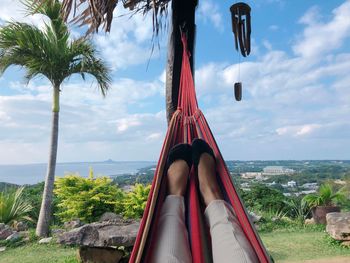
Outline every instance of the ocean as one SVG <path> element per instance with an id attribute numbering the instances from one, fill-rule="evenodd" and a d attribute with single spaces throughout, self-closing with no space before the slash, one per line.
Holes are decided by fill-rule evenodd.
<path id="1" fill-rule="evenodd" d="M 131 174 L 136 173 L 140 169 L 157 164 L 154 162 L 144 162 L 140 161 L 136 162 L 121 162 L 107 161 L 105 162 L 90 162 L 68 163 L 58 163 L 56 166 L 56 176 L 63 176 L 69 173 L 78 173 L 82 176 L 87 177 L 89 173 L 89 167 L 93 168 L 94 174 L 96 176 L 101 175 L 112 176 L 116 176 L 124 174 Z M 40 164 L 9 165 L 0 165 L 0 182 L 6 182 L 20 185 L 27 184 L 34 184 L 45 180 L 47 164 Z"/>

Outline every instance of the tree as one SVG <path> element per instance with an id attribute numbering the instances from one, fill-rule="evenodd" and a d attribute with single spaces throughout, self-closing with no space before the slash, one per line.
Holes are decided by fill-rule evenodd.
<path id="1" fill-rule="evenodd" d="M 53 193 L 58 141 L 59 115 L 60 106 L 59 101 L 62 82 L 74 74 L 80 74 L 84 80 L 86 74 L 93 76 L 97 81 L 98 86 L 104 97 L 110 85 L 109 69 L 102 60 L 96 57 L 96 51 L 92 45 L 86 38 L 82 38 L 74 40 L 70 39 L 70 33 L 61 14 L 61 3 L 57 0 L 47 0 L 40 3 L 35 0 L 24 0 L 23 2 L 27 8 L 29 14 L 42 14 L 48 18 L 49 22 L 45 24 L 42 30 L 32 25 L 18 22 L 10 22 L 0 28 L 0 75 L 10 66 L 15 65 L 23 67 L 26 71 L 25 78 L 29 81 L 37 76 L 44 76 L 51 82 L 53 89 L 52 126 L 48 165 L 42 202 L 36 232 L 37 236 L 48 236 Z"/>

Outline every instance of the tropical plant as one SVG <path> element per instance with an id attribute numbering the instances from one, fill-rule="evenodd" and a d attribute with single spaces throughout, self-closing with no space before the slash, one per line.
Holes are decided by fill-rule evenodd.
<path id="1" fill-rule="evenodd" d="M 319 206 L 333 206 L 337 203 L 342 202 L 346 199 L 346 195 L 343 189 L 337 190 L 339 191 L 334 191 L 331 184 L 327 183 L 321 185 L 318 191 L 318 193 L 310 194 L 307 195 L 302 199 L 312 208 Z"/>
<path id="2" fill-rule="evenodd" d="M 151 185 L 135 184 L 132 191 L 128 193 L 127 194 L 123 202 L 123 215 L 128 218 L 141 218 L 145 209 L 147 200 L 151 187 Z"/>
<path id="3" fill-rule="evenodd" d="M 46 16 L 49 20 L 44 26 L 42 30 L 35 26 L 26 23 L 14 22 L 9 22 L 0 28 L 0 76 L 10 65 L 15 65 L 23 67 L 26 71 L 26 78 L 28 81 L 37 76 L 44 76 L 51 82 L 53 89 L 52 126 L 50 150 L 48 166 L 41 208 L 36 233 L 40 236 L 48 236 L 51 211 L 57 153 L 59 114 L 59 100 L 62 82 L 74 74 L 80 74 L 85 80 L 85 74 L 93 76 L 97 81 L 98 86 L 104 97 L 110 82 L 109 71 L 104 62 L 96 57 L 96 50 L 86 38 L 82 38 L 74 40 L 70 38 L 70 33 L 65 23 L 60 11 L 62 6 L 58 0 L 47 0 L 40 3 L 36 0 L 23 0 L 29 14 L 40 14 Z"/>
<path id="4" fill-rule="evenodd" d="M 295 199 L 286 200 L 285 203 L 287 205 L 285 210 L 287 211 L 288 216 L 289 216 L 297 221 L 300 225 L 304 225 L 306 219 L 310 211 L 309 211 L 307 203 L 303 199 L 299 198 Z"/>
<path id="5" fill-rule="evenodd" d="M 67 175 L 61 178 L 57 178 L 55 182 L 55 195 L 57 196 L 58 202 L 57 206 L 58 210 L 56 214 L 62 222 L 66 222 L 78 218 L 85 222 L 92 222 L 99 219 L 102 214 L 106 212 L 113 212 L 117 204 L 121 203 L 124 197 L 124 193 L 122 190 L 112 183 L 112 179 L 104 176 L 94 178 L 93 172 L 91 169 L 88 179 L 75 174 Z"/>
<path id="6" fill-rule="evenodd" d="M 24 187 L 16 189 L 12 188 L 0 192 L 0 222 L 7 224 L 11 224 L 17 221 L 26 220 L 31 221 L 32 219 L 28 216 L 32 209 L 31 204 L 23 198 L 23 191 Z"/>

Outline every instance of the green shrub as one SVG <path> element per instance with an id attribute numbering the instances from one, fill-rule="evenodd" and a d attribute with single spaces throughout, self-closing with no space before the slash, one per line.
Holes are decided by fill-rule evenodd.
<path id="1" fill-rule="evenodd" d="M 283 195 L 283 193 L 275 189 L 273 189 L 263 185 L 256 185 L 252 187 L 250 191 L 242 191 L 242 197 L 246 206 L 251 210 L 258 211 L 267 211 L 271 210 L 276 211 L 281 211 L 285 206 L 284 202 L 288 199 Z"/>
<path id="2" fill-rule="evenodd" d="M 132 191 L 126 194 L 125 198 L 123 201 L 123 215 L 128 218 L 141 218 L 143 214 L 151 187 L 151 185 L 143 186 L 145 185 L 139 184 L 135 184 Z"/>
<path id="3" fill-rule="evenodd" d="M 78 218 L 85 222 L 92 222 L 97 220 L 105 212 L 111 212 L 115 210 L 116 205 L 120 203 L 124 196 L 124 194 L 122 190 L 112 183 L 112 179 L 105 176 L 94 178 L 92 169 L 88 178 L 84 178 L 76 174 L 68 175 L 64 177 L 56 179 L 54 192 L 57 196 L 58 202 L 57 206 L 58 210 L 55 214 L 64 222 Z"/>
<path id="4" fill-rule="evenodd" d="M 24 187 L 20 187 L 22 188 L 5 190 L 2 192 L 0 192 L 0 222 L 7 224 L 11 224 L 15 222 L 15 221 L 19 221 L 24 220 L 29 221 L 33 220 L 29 216 L 30 211 L 31 213 L 32 208 L 31 204 L 23 198 L 23 193 Z"/>

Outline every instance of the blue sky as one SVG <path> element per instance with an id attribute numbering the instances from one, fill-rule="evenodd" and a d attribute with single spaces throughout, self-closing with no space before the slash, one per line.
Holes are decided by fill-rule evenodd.
<path id="1" fill-rule="evenodd" d="M 350 1 L 286 1 L 282 0 L 248 1 L 252 8 L 252 54 L 247 58 L 241 59 L 240 69 L 243 86 L 243 101 L 235 102 L 233 95 L 233 85 L 238 77 L 238 55 L 234 48 L 229 9 L 231 1 L 201 0 L 197 11 L 196 72 L 196 86 L 199 104 L 205 114 L 225 158 L 229 160 L 311 159 L 350 159 L 350 77 L 348 73 L 350 68 Z M 113 84 L 107 98 L 103 99 L 91 79 L 85 82 L 74 76 L 62 86 L 58 162 L 80 161 L 97 161 L 111 158 L 115 160 L 157 160 L 166 131 L 164 87 L 164 72 L 166 57 L 167 31 L 160 40 L 161 48 L 154 53 L 149 62 L 152 36 L 151 17 L 136 16 L 131 19 L 125 16 L 114 20 L 110 34 L 101 33 L 93 38 L 97 48 L 113 69 Z M 23 80 L 23 70 L 12 67 L 0 79 L 0 164 L 12 164 L 46 162 L 49 144 L 51 97 L 51 88 L 48 82 L 39 78 L 26 85 Z M 0 0 L 0 23 L 10 19 L 20 20 L 42 25 L 43 18 L 37 16 L 24 18 L 19 1 Z M 72 27 L 73 36 L 78 36 L 82 30 Z M 115 17 L 123 12 L 122 8 L 117 8 Z"/>

